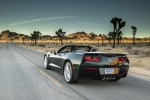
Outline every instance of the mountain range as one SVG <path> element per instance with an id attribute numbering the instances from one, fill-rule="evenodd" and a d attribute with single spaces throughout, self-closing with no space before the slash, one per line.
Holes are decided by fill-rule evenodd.
<path id="1" fill-rule="evenodd" d="M 98 40 L 98 41 L 103 39 L 105 40 L 109 37 L 106 35 L 96 35 L 95 33 L 91 32 L 92 33 L 78 32 L 74 32 L 76 33 L 72 33 L 65 36 L 65 38 L 70 39 L 74 39 L 83 41 L 84 39 L 84 41 L 87 40 Z M 8 30 L 4 31 L 3 30 L 0 34 L 0 40 L 12 40 L 10 39 L 17 40 L 24 40 L 22 39 L 26 40 L 30 40 L 31 36 L 26 35 L 17 33 L 15 32 L 11 32 Z M 43 35 L 42 34 L 41 39 L 48 40 L 52 39 L 57 40 L 58 40 L 58 37 L 57 36 Z M 126 40 L 130 40 L 132 39 L 131 37 L 129 38 L 125 37 L 122 39 Z M 148 37 L 144 38 L 143 39 L 145 39 L 143 40 L 150 41 L 150 38 Z M 136 38 L 140 40 L 141 40 L 140 38 Z"/>

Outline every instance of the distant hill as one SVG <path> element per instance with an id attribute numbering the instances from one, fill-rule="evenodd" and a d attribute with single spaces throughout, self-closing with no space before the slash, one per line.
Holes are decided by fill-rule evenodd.
<path id="1" fill-rule="evenodd" d="M 84 32 L 75 32 L 77 33 L 73 33 L 66 36 L 66 37 L 74 39 L 79 39 L 83 40 L 88 39 L 86 40 L 91 39 L 92 39 L 96 37 L 97 35 L 92 32 L 88 34 Z"/>
<path id="2" fill-rule="evenodd" d="M 49 40 L 52 39 L 52 36 L 48 35 L 42 35 L 41 38 L 45 40 Z"/>
<path id="3" fill-rule="evenodd" d="M 82 32 L 75 32 L 77 33 L 72 33 L 66 36 L 71 37 L 72 37 L 80 35 L 84 35 L 83 36 L 87 34 L 88 33 Z"/>
<path id="4" fill-rule="evenodd" d="M 8 30 L 5 31 L 2 31 L 0 34 L 0 38 L 5 40 L 6 39 L 17 39 L 21 40 L 22 38 L 29 39 L 31 37 L 23 34 L 20 34 L 15 32 L 11 32 Z"/>
<path id="5" fill-rule="evenodd" d="M 99 40 L 97 39 L 102 39 L 102 36 L 97 35 L 94 33 L 93 32 L 89 33 L 81 32 L 75 32 L 77 33 L 72 33 L 68 35 L 66 35 L 66 38 L 69 39 L 86 40 L 89 40 L 94 39 Z M 27 35 L 21 34 L 15 32 L 11 32 L 8 30 L 4 30 L 6 31 L 2 31 L 0 34 L 0 39 L 5 40 L 11 40 L 9 39 L 17 40 L 28 39 L 28 41 L 31 37 Z M 57 36 L 43 35 L 42 34 L 41 39 L 46 40 L 57 39 L 58 41 L 58 37 Z"/>

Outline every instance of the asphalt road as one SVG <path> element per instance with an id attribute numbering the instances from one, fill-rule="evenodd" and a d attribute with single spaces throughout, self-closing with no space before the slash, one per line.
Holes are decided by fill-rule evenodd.
<path id="1" fill-rule="evenodd" d="M 98 80 L 94 80 L 90 78 L 84 78 L 79 81 L 79 83 L 75 84 L 67 84 L 64 80 L 64 78 L 62 74 L 54 70 L 45 70 L 43 66 L 43 53 L 35 51 L 34 51 L 20 47 L 14 44 L 3 44 L 5 45 L 0 45 L 0 100 L 150 100 L 150 81 L 145 80 L 138 78 L 133 77 L 128 75 L 127 78 L 121 79 L 120 81 L 116 82 L 102 81 Z"/>

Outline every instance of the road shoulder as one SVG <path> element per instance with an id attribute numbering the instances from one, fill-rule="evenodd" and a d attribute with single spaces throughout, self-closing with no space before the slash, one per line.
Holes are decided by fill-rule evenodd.
<path id="1" fill-rule="evenodd" d="M 146 80 L 150 80 L 150 71 L 144 68 L 140 68 L 136 67 L 138 68 L 134 67 L 130 67 L 129 70 L 129 75 L 139 78 L 145 79 Z"/>

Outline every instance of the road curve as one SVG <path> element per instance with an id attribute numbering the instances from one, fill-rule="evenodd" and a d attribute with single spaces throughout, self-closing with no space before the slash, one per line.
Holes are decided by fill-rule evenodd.
<path id="1" fill-rule="evenodd" d="M 98 80 L 93 80 L 90 78 L 84 78 L 79 81 L 79 83 L 75 84 L 67 84 L 64 80 L 64 78 L 62 74 L 54 70 L 45 70 L 43 66 L 43 53 L 36 51 L 31 50 L 20 47 L 14 44 L 11 44 L 7 43 L 9 44 L 0 45 L 0 96 L 0 100 L 61 100 L 114 100 L 150 100 L 150 81 L 145 80 L 138 78 L 137 78 L 130 76 L 126 76 L 128 77 L 117 82 L 102 81 Z"/>

